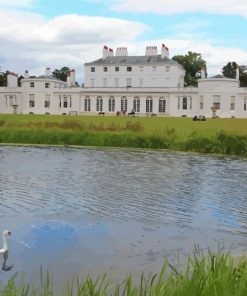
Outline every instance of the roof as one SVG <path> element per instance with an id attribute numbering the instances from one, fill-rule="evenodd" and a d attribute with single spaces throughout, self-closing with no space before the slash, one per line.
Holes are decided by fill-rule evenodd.
<path id="1" fill-rule="evenodd" d="M 227 79 L 229 78 L 221 74 L 218 74 L 209 78 L 216 78 L 223 79 Z"/>
<path id="2" fill-rule="evenodd" d="M 125 65 L 141 65 L 158 64 L 162 63 L 171 64 L 178 64 L 177 62 L 172 60 L 168 58 L 161 58 L 161 55 L 155 55 L 153 56 L 109 56 L 104 59 L 102 58 L 99 59 L 88 63 L 85 63 L 85 65 L 120 65 L 118 64 Z"/>
<path id="3" fill-rule="evenodd" d="M 40 75 L 42 76 L 38 76 L 33 78 L 28 78 L 31 79 L 42 79 L 53 80 L 66 83 L 66 82 L 59 79 L 52 75 Z"/>

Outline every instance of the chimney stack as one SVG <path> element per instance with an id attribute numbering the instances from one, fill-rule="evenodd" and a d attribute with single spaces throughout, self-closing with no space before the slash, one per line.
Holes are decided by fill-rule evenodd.
<path id="1" fill-rule="evenodd" d="M 128 52 L 127 47 L 118 47 L 115 53 L 115 56 L 128 56 Z"/>
<path id="2" fill-rule="evenodd" d="M 156 56 L 158 53 L 157 46 L 147 46 L 146 49 L 145 55 L 148 56 Z"/>
<path id="3" fill-rule="evenodd" d="M 162 43 L 161 50 L 161 56 L 162 60 L 164 58 L 169 58 L 169 51 L 168 47 L 167 47 L 163 44 Z"/>
<path id="4" fill-rule="evenodd" d="M 237 65 L 236 72 L 236 79 L 239 80 L 240 78 L 240 72 L 239 65 Z"/>
<path id="5" fill-rule="evenodd" d="M 7 71 L 7 87 L 14 88 L 16 88 L 18 85 L 18 75 L 16 73 Z"/>
<path id="6" fill-rule="evenodd" d="M 201 79 L 205 79 L 206 77 L 206 68 L 202 67 L 201 70 Z"/>
<path id="7" fill-rule="evenodd" d="M 25 79 L 29 79 L 29 74 L 28 70 L 25 70 L 24 77 Z"/>
<path id="8" fill-rule="evenodd" d="M 109 56 L 114 56 L 114 54 L 113 49 L 109 48 Z"/>
<path id="9" fill-rule="evenodd" d="M 45 74 L 47 76 L 51 76 L 51 72 L 49 67 L 46 67 Z"/>

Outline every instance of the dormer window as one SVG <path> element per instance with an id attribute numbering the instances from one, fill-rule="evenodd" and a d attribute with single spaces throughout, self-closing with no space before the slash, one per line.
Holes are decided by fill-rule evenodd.
<path id="1" fill-rule="evenodd" d="M 91 67 L 91 72 L 95 72 L 95 67 Z"/>
<path id="2" fill-rule="evenodd" d="M 34 82 L 30 82 L 30 88 L 34 88 L 35 85 Z"/>

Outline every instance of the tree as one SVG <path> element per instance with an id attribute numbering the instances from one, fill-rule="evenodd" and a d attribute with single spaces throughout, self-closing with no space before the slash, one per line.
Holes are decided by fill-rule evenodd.
<path id="1" fill-rule="evenodd" d="M 222 68 L 222 73 L 225 77 L 230 78 L 236 78 L 236 70 L 238 66 L 236 62 L 230 62 Z"/>
<path id="2" fill-rule="evenodd" d="M 60 69 L 56 69 L 52 72 L 53 76 L 60 80 L 65 81 L 67 81 L 67 77 L 69 69 L 69 68 L 65 66 L 63 67 L 59 70 Z"/>
<path id="3" fill-rule="evenodd" d="M 172 58 L 173 60 L 178 62 L 185 70 L 184 86 L 197 86 L 198 84 L 197 80 L 201 77 L 201 76 L 200 72 L 202 68 L 206 68 L 206 61 L 202 59 L 202 57 L 200 53 L 193 52 L 189 51 L 187 54 L 183 55 L 177 55 Z"/>
<path id="4" fill-rule="evenodd" d="M 0 72 L 0 86 L 7 86 L 7 72 Z"/>
<path id="5" fill-rule="evenodd" d="M 236 79 L 236 70 L 238 66 L 239 65 L 235 62 L 230 62 L 222 68 L 222 73 L 225 77 L 230 78 Z M 240 86 L 243 87 L 247 87 L 247 66 L 245 65 L 240 65 L 239 68 L 239 74 Z"/>

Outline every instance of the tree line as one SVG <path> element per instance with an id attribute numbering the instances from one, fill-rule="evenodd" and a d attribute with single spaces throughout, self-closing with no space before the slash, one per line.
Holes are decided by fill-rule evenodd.
<path id="1" fill-rule="evenodd" d="M 198 81 L 201 77 L 201 69 L 207 67 L 206 62 L 202 57 L 203 56 L 199 53 L 189 51 L 186 55 L 176 55 L 172 57 L 172 60 L 177 61 L 185 70 L 184 87 L 192 86 L 196 87 L 198 85 Z M 230 78 L 236 78 L 236 70 L 239 66 L 240 78 L 239 76 L 240 82 L 240 87 L 247 87 L 247 65 L 242 65 L 238 66 L 236 62 L 228 62 L 222 69 L 222 73 L 225 77 Z M 69 71 L 69 67 L 65 66 L 60 69 L 55 69 L 52 73 L 53 77 L 66 82 L 67 76 L 67 72 Z M 7 75 L 8 71 L 4 72 L 0 72 L 0 86 L 7 86 Z M 18 80 L 18 85 L 21 86 L 21 81 L 24 77 L 19 75 Z M 30 76 L 30 78 L 34 78 L 37 76 Z M 76 86 L 79 86 L 77 82 L 76 81 Z"/>

